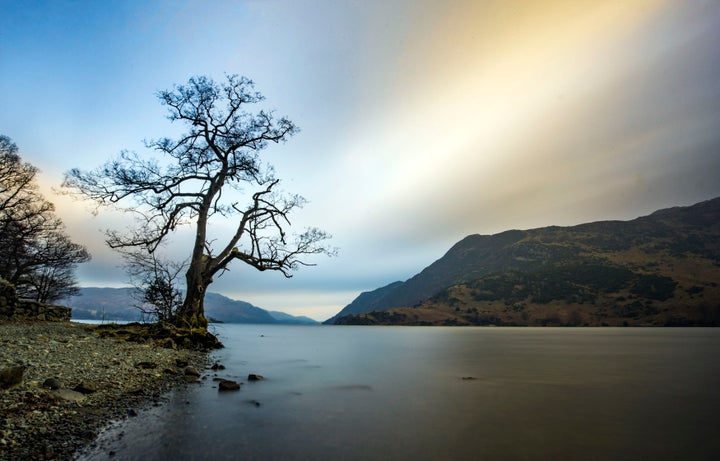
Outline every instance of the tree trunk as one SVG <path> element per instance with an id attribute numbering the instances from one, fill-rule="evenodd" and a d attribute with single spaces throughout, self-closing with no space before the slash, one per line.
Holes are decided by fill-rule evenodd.
<path id="1" fill-rule="evenodd" d="M 172 320 L 174 327 L 170 329 L 168 335 L 178 346 L 206 350 L 218 349 L 224 347 L 218 338 L 207 330 L 208 322 L 204 314 L 204 299 L 207 287 L 212 283 L 212 277 L 207 276 L 207 258 L 203 256 L 200 260 L 192 263 L 186 274 L 187 290 L 183 304 L 178 310 Z"/>
<path id="2" fill-rule="evenodd" d="M 183 304 L 175 315 L 174 324 L 179 327 L 200 328 L 207 328 L 208 322 L 204 315 L 204 299 L 207 288 L 213 279 L 203 276 L 203 268 L 204 264 L 192 264 L 186 273 L 187 290 Z"/>

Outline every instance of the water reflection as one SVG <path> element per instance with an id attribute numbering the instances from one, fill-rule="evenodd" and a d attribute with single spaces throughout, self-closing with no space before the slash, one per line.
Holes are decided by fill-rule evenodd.
<path id="1" fill-rule="evenodd" d="M 226 366 L 219 377 L 242 378 L 258 372 L 268 379 L 246 383 L 239 393 L 219 393 L 211 382 L 176 392 L 167 406 L 147 412 L 114 432 L 89 459 L 103 459 L 112 448 L 120 459 L 416 459 L 715 459 L 709 442 L 717 433 L 718 390 L 720 383 L 720 329 L 604 329 L 313 327 L 223 325 L 219 331 L 226 346 L 215 358 Z"/>

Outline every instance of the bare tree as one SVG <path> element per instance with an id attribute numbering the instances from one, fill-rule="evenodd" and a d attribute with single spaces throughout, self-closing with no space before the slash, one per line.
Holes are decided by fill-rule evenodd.
<path id="1" fill-rule="evenodd" d="M 77 264 L 90 260 L 90 256 L 84 246 L 74 243 L 61 230 L 57 229 L 36 239 L 32 250 L 26 259 L 35 263 L 29 269 L 22 274 L 16 282 L 17 291 L 20 296 L 36 300 L 45 303 L 50 303 L 79 294 L 75 272 Z"/>
<path id="2" fill-rule="evenodd" d="M 76 282 L 74 275 L 76 265 L 90 259 L 90 255 L 83 246 L 73 243 L 65 233 L 62 220 L 55 216 L 53 204 L 44 199 L 40 193 L 36 180 L 37 168 L 26 162 L 22 162 L 16 145 L 6 136 L 0 134 L 0 276 L 13 284 L 20 296 L 43 302 L 52 302 L 77 293 Z"/>
<path id="3" fill-rule="evenodd" d="M 232 75 L 219 84 L 206 77 L 193 77 L 186 84 L 158 94 L 161 103 L 167 107 L 170 122 L 183 122 L 188 131 L 176 139 L 163 138 L 146 142 L 146 147 L 157 154 L 157 158 L 124 151 L 117 158 L 90 172 L 73 169 L 66 174 L 64 186 L 101 205 L 116 205 L 139 216 L 134 229 L 128 232 L 107 231 L 107 244 L 113 248 L 141 247 L 151 253 L 179 226 L 189 224 L 195 227 L 195 236 L 185 277 L 186 285 L 185 298 L 174 319 L 179 325 L 206 326 L 203 302 L 206 291 L 215 276 L 224 271 L 232 261 L 239 260 L 259 270 L 279 271 L 289 278 L 296 267 L 309 264 L 301 258 L 307 255 L 333 252 L 322 243 L 330 236 L 315 228 L 308 229 L 290 241 L 287 234 L 290 212 L 306 203 L 300 195 L 283 195 L 277 189 L 279 183 L 272 168 L 264 165 L 258 154 L 271 143 L 285 141 L 299 129 L 286 117 L 275 119 L 272 112 L 248 113 L 249 106 L 264 99 L 249 79 Z M 212 218 L 235 218 L 236 228 L 219 245 L 207 235 Z"/>
<path id="4" fill-rule="evenodd" d="M 182 291 L 179 287 L 180 274 L 187 269 L 187 263 L 180 263 L 167 259 L 160 258 L 156 252 L 150 253 L 141 249 L 135 249 L 121 252 L 125 261 L 124 267 L 130 278 L 130 282 L 135 289 L 133 296 L 137 304 L 134 306 L 143 313 L 155 318 L 159 321 L 170 321 L 182 305 L 183 301 Z"/>

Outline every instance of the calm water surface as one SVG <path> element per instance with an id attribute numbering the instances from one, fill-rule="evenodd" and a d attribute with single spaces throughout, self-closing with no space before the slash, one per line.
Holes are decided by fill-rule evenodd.
<path id="1" fill-rule="evenodd" d="M 101 459 L 130 460 L 223 460 L 227 459 L 286 460 L 559 460 L 718 459 L 720 420 L 720 329 L 371 327 L 235 325 L 217 325 L 217 332 L 226 346 L 213 357 L 227 367 L 218 376 L 245 382 L 249 372 L 265 375 L 265 381 L 244 383 L 240 392 L 220 393 L 211 379 L 174 392 L 165 406 L 148 410 L 107 432 L 99 439 L 97 449 L 82 458 L 90 460 Z"/>

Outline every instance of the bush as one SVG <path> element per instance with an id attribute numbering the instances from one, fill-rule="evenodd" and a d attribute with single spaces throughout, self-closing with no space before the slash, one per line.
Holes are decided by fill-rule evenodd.
<path id="1" fill-rule="evenodd" d="M 654 275 L 640 275 L 631 290 L 632 293 L 642 297 L 660 301 L 664 301 L 673 297 L 677 282 L 670 277 Z"/>

